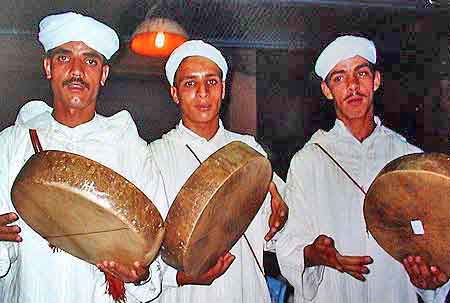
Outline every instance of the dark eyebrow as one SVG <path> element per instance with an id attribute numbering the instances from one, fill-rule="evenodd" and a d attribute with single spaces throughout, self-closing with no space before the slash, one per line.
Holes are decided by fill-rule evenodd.
<path id="1" fill-rule="evenodd" d="M 357 66 L 356 66 L 355 70 L 360 70 L 358 69 L 364 68 L 366 67 L 370 69 L 370 65 L 368 63 L 365 63 L 361 64 Z"/>
<path id="2" fill-rule="evenodd" d="M 195 79 L 199 78 L 199 76 L 195 75 L 197 73 L 193 72 L 192 74 L 184 75 L 186 76 L 179 80 L 182 81 L 183 81 Z M 205 75 L 205 78 L 217 77 L 220 78 L 221 76 L 215 73 L 210 73 Z"/>
<path id="3" fill-rule="evenodd" d="M 339 74 L 345 73 L 345 71 L 343 70 L 336 70 L 338 71 L 334 71 L 330 73 L 327 77 L 327 78 L 331 79 L 334 75 Z"/>
<path id="4" fill-rule="evenodd" d="M 53 51 L 53 55 L 60 54 L 68 54 L 73 53 L 70 50 L 66 49 L 59 47 L 61 48 L 58 48 Z"/>
<path id="5" fill-rule="evenodd" d="M 104 58 L 96 52 L 94 52 L 90 51 L 82 54 L 85 56 L 99 58 L 97 59 L 101 60 Z"/>

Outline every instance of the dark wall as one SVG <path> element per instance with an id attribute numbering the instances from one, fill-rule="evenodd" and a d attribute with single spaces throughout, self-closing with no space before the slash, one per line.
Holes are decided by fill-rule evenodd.
<path id="1" fill-rule="evenodd" d="M 123 109 L 129 110 L 137 125 L 141 136 L 148 141 L 153 140 L 159 137 L 165 132 L 172 128 L 178 121 L 178 110 L 175 104 L 171 101 L 165 81 L 156 77 L 146 80 L 124 79 L 114 78 L 108 80 L 106 86 L 102 89 L 98 98 L 98 112 L 105 115 L 109 116 Z M 4 73 L 0 72 L 3 81 L 0 81 L 0 90 L 2 93 L 0 97 L 0 130 L 14 123 L 18 111 L 23 104 L 32 99 L 39 99 L 51 104 L 51 94 L 48 81 L 39 74 L 25 75 L 22 73 Z"/>
<path id="2" fill-rule="evenodd" d="M 107 115 L 111 115 L 123 109 L 128 110 L 131 114 L 136 123 L 140 134 L 145 140 L 150 141 L 158 138 L 163 134 L 175 126 L 179 119 L 178 110 L 175 103 L 171 99 L 169 93 L 169 88 L 165 80 L 153 77 L 147 80 L 121 79 L 111 79 L 105 88 L 100 94 L 98 102 L 98 111 L 103 114 Z"/>

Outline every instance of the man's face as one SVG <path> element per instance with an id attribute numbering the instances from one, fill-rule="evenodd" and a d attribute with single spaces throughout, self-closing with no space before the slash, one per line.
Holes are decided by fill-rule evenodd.
<path id="1" fill-rule="evenodd" d="M 191 125 L 198 125 L 218 122 L 221 103 L 225 93 L 225 82 L 222 80 L 220 68 L 212 61 L 206 58 L 197 56 L 193 56 L 183 60 L 177 70 L 173 87 L 171 87 L 171 95 L 175 103 L 178 103 L 182 116 L 183 122 L 188 128 Z"/>
<path id="2" fill-rule="evenodd" d="M 334 101 L 337 117 L 347 125 L 354 119 L 362 119 L 367 121 L 373 118 L 373 93 L 377 90 L 380 85 L 381 77 L 378 71 L 374 72 L 370 69 L 369 62 L 360 56 L 356 56 L 340 62 L 331 70 L 327 77 L 327 81 L 323 81 L 321 85 L 322 90 L 327 99 Z"/>
<path id="3" fill-rule="evenodd" d="M 104 85 L 109 72 L 109 66 L 104 64 L 103 57 L 99 53 L 82 42 L 68 42 L 52 50 L 50 56 L 44 59 L 44 67 L 47 78 L 50 80 L 53 93 L 54 102 L 56 102 L 64 108 L 74 110 L 83 110 L 87 108 L 95 110 L 96 99 L 99 91 L 100 86 Z"/>

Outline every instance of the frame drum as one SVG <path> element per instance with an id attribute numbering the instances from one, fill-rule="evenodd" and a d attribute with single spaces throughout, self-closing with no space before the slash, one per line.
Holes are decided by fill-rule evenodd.
<path id="1" fill-rule="evenodd" d="M 158 253 L 164 234 L 163 220 L 158 210 L 148 198 L 134 185 L 117 173 L 99 163 L 79 155 L 61 151 L 47 150 L 33 155 L 25 164 L 17 176 L 12 188 L 12 201 L 21 218 L 52 245 L 92 264 L 97 264 L 104 260 L 112 260 L 131 266 L 134 261 L 139 261 L 143 264 L 150 264 Z"/>
<path id="2" fill-rule="evenodd" d="M 200 165 L 189 178 L 179 192 L 169 210 L 166 220 L 166 235 L 163 242 L 161 253 L 164 261 L 172 266 L 193 276 L 197 276 L 205 272 L 216 263 L 218 258 L 226 252 L 230 250 L 243 234 L 259 210 L 266 196 L 272 175 L 271 165 L 268 159 L 244 143 L 235 141 L 223 147 L 213 154 Z"/>
<path id="3" fill-rule="evenodd" d="M 389 254 L 400 262 L 407 256 L 412 255 L 422 256 L 431 265 L 436 265 L 450 276 L 450 155 L 435 153 L 421 153 L 403 156 L 388 163 L 378 175 L 370 187 L 366 196 L 364 204 L 364 215 L 368 229 L 381 247 Z"/>

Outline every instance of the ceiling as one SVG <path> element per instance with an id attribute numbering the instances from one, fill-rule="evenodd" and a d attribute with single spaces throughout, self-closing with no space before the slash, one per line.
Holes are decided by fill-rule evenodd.
<path id="1" fill-rule="evenodd" d="M 319 49 L 335 32 L 351 32 L 356 31 L 383 33 L 382 46 L 388 48 L 396 43 L 398 35 L 405 27 L 414 27 L 416 19 L 425 16 L 438 16 L 436 23 L 431 26 L 431 30 L 449 33 L 448 0 L 433 1 L 429 0 L 255 0 L 171 0 L 167 1 L 147 0 L 68 0 L 61 1 L 38 0 L 2 0 L 2 10 L 0 10 L 0 39 L 9 41 L 12 45 L 10 50 L 0 50 L 0 54 L 14 56 L 18 52 L 40 52 L 40 45 L 35 42 L 39 22 L 45 15 L 72 10 L 95 17 L 111 26 L 119 32 L 122 44 L 118 62 L 122 62 L 115 70 L 124 73 L 131 72 L 137 75 L 143 71 L 139 66 L 156 66 L 160 72 L 161 60 L 145 58 L 131 54 L 127 43 L 136 26 L 145 18 L 146 14 L 158 16 L 168 16 L 178 21 L 194 39 L 203 39 L 223 48 L 278 49 Z M 145 73 L 151 73 L 152 69 L 145 68 Z"/>
<path id="2" fill-rule="evenodd" d="M 69 0 L 60 1 L 38 0 L 2 0 L 2 9 L 0 13 L 0 31 L 4 34 L 36 34 L 40 19 L 49 14 L 72 10 L 93 16 L 107 23 L 118 31 L 123 41 L 128 40 L 137 24 L 142 21 L 147 13 L 160 16 L 170 16 L 184 26 L 192 38 L 200 38 L 218 43 L 224 46 L 283 48 L 288 47 L 302 47 L 310 34 L 312 37 L 317 30 L 333 30 L 333 26 L 347 28 L 367 21 L 368 17 L 390 14 L 402 14 L 406 15 L 425 14 L 435 11 L 447 12 L 449 1 L 415 0 L 309 0 L 176 0 L 163 1 L 153 0 Z"/>

